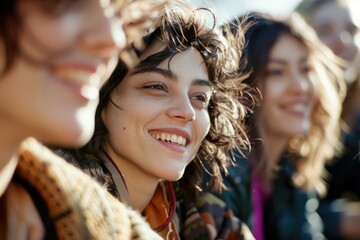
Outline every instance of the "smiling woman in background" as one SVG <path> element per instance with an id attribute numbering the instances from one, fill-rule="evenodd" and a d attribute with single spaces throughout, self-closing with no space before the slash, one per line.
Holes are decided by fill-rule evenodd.
<path id="1" fill-rule="evenodd" d="M 239 20 L 251 25 L 245 35 L 246 45 L 242 59 L 243 71 L 250 74 L 244 82 L 260 91 L 262 96 L 260 103 L 247 118 L 249 137 L 253 147 L 246 162 L 241 156 L 237 160 L 238 166 L 229 169 L 230 175 L 225 177 L 225 183 L 228 189 L 221 194 L 221 198 L 231 207 L 236 215 L 248 224 L 257 240 L 270 239 L 322 239 L 322 223 L 316 212 L 317 199 L 315 189 L 320 193 L 324 192 L 322 174 L 325 160 L 331 158 L 338 143 L 339 121 L 341 106 L 341 92 L 339 86 L 343 87 L 340 69 L 330 51 L 326 49 L 300 18 L 293 18 L 286 21 L 278 21 L 266 15 L 254 13 Z"/>

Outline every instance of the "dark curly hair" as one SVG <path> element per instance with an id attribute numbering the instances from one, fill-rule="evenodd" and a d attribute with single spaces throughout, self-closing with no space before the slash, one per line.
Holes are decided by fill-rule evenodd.
<path id="1" fill-rule="evenodd" d="M 211 122 L 210 130 L 201 145 L 196 157 L 187 167 L 183 177 L 179 181 L 181 188 L 196 194 L 201 185 L 203 176 L 205 171 L 211 174 L 210 187 L 219 190 L 222 186 L 221 172 L 226 172 L 227 167 L 233 163 L 232 150 L 237 149 L 239 153 L 243 149 L 248 148 L 248 141 L 242 123 L 246 110 L 239 100 L 242 96 L 245 88 L 237 71 L 243 42 L 241 29 L 236 36 L 225 38 L 221 29 L 216 26 L 214 13 L 207 9 L 195 9 L 185 3 L 179 7 L 175 4 L 167 7 L 156 22 L 155 28 L 150 30 L 144 38 L 144 46 L 140 49 L 135 49 L 139 56 L 149 46 L 158 40 L 166 47 L 161 51 L 150 56 L 138 63 L 132 71 L 135 72 L 150 71 L 167 59 L 171 58 L 178 53 L 193 47 L 197 49 L 201 54 L 207 69 L 213 92 L 208 109 Z M 118 85 L 122 81 L 129 70 L 126 64 L 120 60 L 115 70 L 100 91 L 100 99 L 95 118 L 95 132 L 89 143 L 82 148 L 76 151 L 76 158 L 81 160 L 84 165 L 90 159 L 101 159 L 101 151 L 104 138 L 108 133 L 101 116 L 101 114 L 111 101 L 111 94 Z M 205 25 L 208 21 L 207 14 L 214 18 L 213 26 Z"/>

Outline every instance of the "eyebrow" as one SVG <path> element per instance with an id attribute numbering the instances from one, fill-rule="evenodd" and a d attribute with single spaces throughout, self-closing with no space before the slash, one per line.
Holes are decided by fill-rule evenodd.
<path id="1" fill-rule="evenodd" d="M 289 62 L 286 60 L 275 58 L 270 58 L 269 61 L 269 63 L 275 63 L 285 65 Z M 308 61 L 308 57 L 307 56 L 302 58 L 298 61 L 301 63 L 307 62 Z"/>
<path id="2" fill-rule="evenodd" d="M 159 74 L 163 76 L 176 82 L 180 81 L 179 80 L 179 77 L 174 73 L 168 70 L 159 68 L 153 68 L 150 70 L 151 69 L 147 69 L 140 71 L 139 71 L 134 74 L 139 73 L 143 73 L 147 72 L 149 73 L 154 72 Z M 192 81 L 191 85 L 206 86 L 210 87 L 211 86 L 209 81 L 208 80 L 196 78 Z"/>

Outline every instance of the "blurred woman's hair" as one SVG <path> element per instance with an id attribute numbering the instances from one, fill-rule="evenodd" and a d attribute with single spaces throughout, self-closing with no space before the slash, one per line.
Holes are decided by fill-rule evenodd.
<path id="1" fill-rule="evenodd" d="M 311 77 L 314 82 L 315 92 L 317 99 L 311 118 L 311 126 L 308 132 L 300 136 L 294 136 L 288 144 L 287 153 L 294 156 L 294 164 L 297 172 L 293 179 L 295 184 L 302 189 L 307 189 L 314 187 L 320 192 L 324 192 L 325 188 L 322 179 L 325 161 L 333 156 L 338 145 L 339 121 L 341 106 L 345 91 L 345 86 L 338 60 L 327 47 L 322 44 L 314 32 L 299 15 L 293 15 L 287 19 L 277 20 L 267 15 L 258 13 L 251 13 L 233 20 L 233 25 L 237 26 L 239 22 L 246 25 L 248 29 L 245 35 L 246 44 L 243 53 L 242 59 L 240 63 L 241 71 L 248 74 L 245 83 L 262 91 L 270 52 L 281 36 L 287 35 L 292 37 L 307 49 L 308 53 Z M 272 179 L 278 166 L 272 166 L 267 159 L 267 154 L 270 150 L 267 145 L 266 140 L 262 141 L 258 139 L 267 139 L 263 129 L 263 122 L 260 118 L 261 104 L 253 109 L 253 114 L 249 115 L 246 120 L 248 126 L 250 139 L 253 145 L 249 159 L 254 170 L 258 172 L 264 183 Z"/>

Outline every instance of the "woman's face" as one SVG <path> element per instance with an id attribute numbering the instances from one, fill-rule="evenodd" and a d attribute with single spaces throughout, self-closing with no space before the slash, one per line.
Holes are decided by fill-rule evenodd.
<path id="1" fill-rule="evenodd" d="M 20 53 L 10 71 L 0 78 L 0 124 L 12 137 L 21 139 L 28 136 L 33 136 L 46 143 L 67 146 L 75 146 L 86 143 L 92 135 L 94 124 L 94 115 L 98 100 L 98 92 L 101 85 L 115 65 L 118 50 L 124 47 L 125 39 L 122 30 L 117 32 L 116 43 L 111 29 L 113 20 L 104 16 L 105 9 L 100 4 L 100 0 L 77 1 L 63 12 L 56 9 L 47 9 L 36 1 L 29 1 L 21 0 L 16 7 L 23 24 L 18 38 L 19 42 Z M 4 56 L 0 56 L 0 69 L 4 66 Z"/>
<path id="2" fill-rule="evenodd" d="M 312 14 L 312 24 L 314 28 L 318 34 L 320 39 L 331 49 L 332 49 L 335 54 L 344 59 L 351 62 L 355 57 L 358 51 L 355 41 L 355 35 L 359 32 L 358 27 L 354 24 L 354 20 L 351 16 L 349 6 L 345 5 L 341 5 L 335 1 L 331 1 L 328 3 L 323 5 Z"/>
<path id="3" fill-rule="evenodd" d="M 262 102 L 261 113 L 261 119 L 265 124 L 265 131 L 273 136 L 289 139 L 295 135 L 306 133 L 309 129 L 311 125 L 311 117 L 315 101 L 314 86 L 309 76 L 309 66 L 307 53 L 307 49 L 298 41 L 289 35 L 283 34 L 277 41 L 270 52 L 269 59 L 266 69 L 266 74 L 262 91 L 264 97 Z"/>
<path id="4" fill-rule="evenodd" d="M 151 71 L 127 75 L 112 93 L 112 101 L 122 109 L 120 109 L 111 103 L 104 111 L 102 117 L 109 132 L 107 140 L 107 144 L 117 156 L 122 169 L 126 169 L 125 165 L 135 166 L 139 172 L 156 179 L 165 179 L 171 181 L 179 179 L 183 174 L 185 168 L 197 153 L 202 141 L 208 133 L 210 126 L 210 121 L 207 106 L 212 93 L 206 67 L 200 54 L 197 50 L 191 48 L 183 52 L 176 54 L 171 60 L 167 59 L 156 68 Z M 144 58 L 159 51 L 162 47 L 157 44 L 146 51 Z"/>

